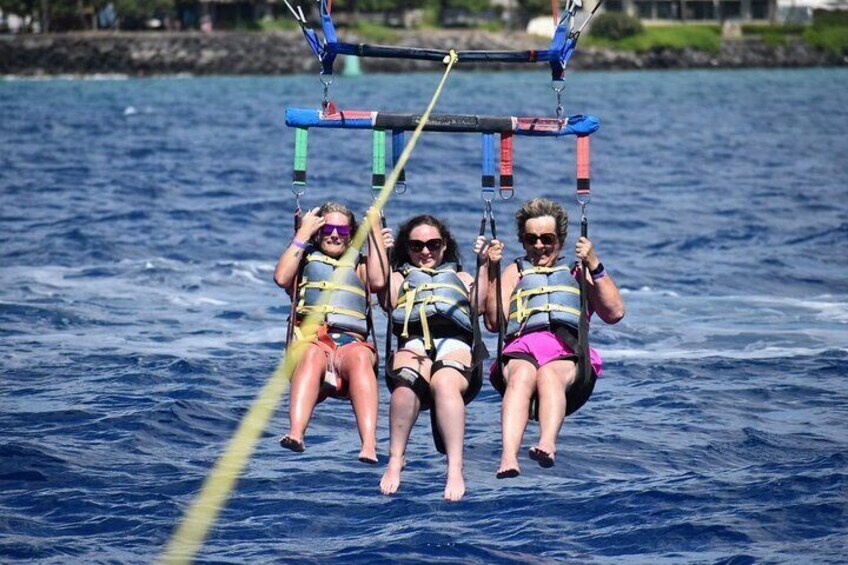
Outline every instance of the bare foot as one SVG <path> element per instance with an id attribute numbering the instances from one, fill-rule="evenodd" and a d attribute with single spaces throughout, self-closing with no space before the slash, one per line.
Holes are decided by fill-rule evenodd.
<path id="1" fill-rule="evenodd" d="M 388 464 L 380 483 L 380 489 L 383 495 L 390 495 L 396 493 L 400 484 L 400 476 L 405 464 L 405 458 L 401 457 L 390 457 Z"/>
<path id="2" fill-rule="evenodd" d="M 452 501 L 457 501 L 461 500 L 465 493 L 465 487 L 464 478 L 461 471 L 454 473 L 449 471 L 444 493 L 445 500 Z"/>
<path id="3" fill-rule="evenodd" d="M 279 442 L 282 447 L 290 450 L 294 452 L 300 453 L 304 451 L 305 447 L 302 439 L 293 438 L 288 435 L 286 435 L 281 438 Z"/>
<path id="4" fill-rule="evenodd" d="M 540 444 L 540 445 L 530 448 L 528 454 L 530 458 L 538 463 L 541 468 L 549 468 L 553 466 L 555 462 L 555 449 L 548 449 Z"/>
<path id="5" fill-rule="evenodd" d="M 378 460 L 376 454 L 376 450 L 373 446 L 369 447 L 363 446 L 359 454 L 358 459 L 360 462 L 374 465 L 378 463 Z"/>
<path id="6" fill-rule="evenodd" d="M 517 459 L 513 457 L 514 458 L 502 458 L 499 469 L 496 474 L 496 478 L 500 479 L 509 478 L 514 478 L 520 476 L 520 468 Z"/>

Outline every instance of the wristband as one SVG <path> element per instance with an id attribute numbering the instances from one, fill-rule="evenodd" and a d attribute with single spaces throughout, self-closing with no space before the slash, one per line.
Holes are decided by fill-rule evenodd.
<path id="1" fill-rule="evenodd" d="M 291 240 L 291 245 L 296 247 L 302 250 L 306 250 L 306 244 L 303 242 L 295 238 L 293 238 L 292 242 Z"/>
<path id="2" fill-rule="evenodd" d="M 599 262 L 598 266 L 594 269 L 589 272 L 593 280 L 596 281 L 601 279 L 607 276 L 603 263 Z"/>

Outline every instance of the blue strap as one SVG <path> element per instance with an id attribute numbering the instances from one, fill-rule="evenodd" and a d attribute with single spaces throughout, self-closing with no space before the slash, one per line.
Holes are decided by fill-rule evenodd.
<path id="1" fill-rule="evenodd" d="M 494 157 L 494 133 L 482 133 L 482 172 L 481 183 L 484 200 L 491 200 L 494 195 L 495 178 Z"/>
<path id="2" fill-rule="evenodd" d="M 323 34 L 324 36 L 324 56 L 320 58 L 322 66 L 322 75 L 333 75 L 333 66 L 337 53 L 334 48 L 337 43 L 337 36 L 331 15 L 327 9 L 326 0 L 321 0 L 320 7 Z"/>
<path id="3" fill-rule="evenodd" d="M 392 164 L 394 169 L 396 167 L 404 148 L 405 143 L 404 136 L 404 131 L 399 129 L 394 129 L 392 132 Z M 405 168 L 402 168 L 399 173 L 397 181 L 398 184 L 405 184 L 406 179 L 405 172 Z"/>

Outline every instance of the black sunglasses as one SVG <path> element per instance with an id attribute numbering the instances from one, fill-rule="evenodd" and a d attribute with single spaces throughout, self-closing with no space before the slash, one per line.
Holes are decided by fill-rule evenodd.
<path id="1" fill-rule="evenodd" d="M 532 233 L 524 233 L 523 240 L 526 245 L 533 246 L 536 244 L 537 240 L 541 240 L 542 244 L 547 246 L 554 245 L 558 240 L 557 234 L 551 233 L 540 234 L 542 235 Z"/>
<path id="2" fill-rule="evenodd" d="M 418 253 L 422 252 L 425 247 L 432 253 L 434 253 L 442 247 L 444 241 L 440 238 L 436 238 L 426 241 L 426 242 L 418 240 L 408 240 L 407 245 L 409 251 Z"/>

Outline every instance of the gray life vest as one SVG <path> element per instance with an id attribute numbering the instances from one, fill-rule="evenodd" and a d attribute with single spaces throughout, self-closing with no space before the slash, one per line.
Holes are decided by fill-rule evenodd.
<path id="1" fill-rule="evenodd" d="M 431 349 L 431 337 L 430 326 L 448 324 L 454 333 L 472 334 L 471 307 L 468 290 L 458 275 L 455 263 L 445 263 L 435 269 L 416 267 L 406 264 L 399 271 L 405 276 L 400 288 L 397 306 L 392 312 L 392 320 L 395 328 L 399 328 L 399 335 L 403 338 L 409 337 L 410 324 L 420 328 L 426 349 Z"/>
<path id="2" fill-rule="evenodd" d="M 309 253 L 305 258 L 306 264 L 302 271 L 299 292 L 300 297 L 296 309 L 297 319 L 300 321 L 308 315 L 317 312 L 323 316 L 323 323 L 331 329 L 353 332 L 365 336 L 368 332 L 367 318 L 368 298 L 366 288 L 355 270 L 359 262 L 358 258 L 352 263 L 343 263 L 316 250 Z M 337 271 L 341 273 L 334 276 Z"/>
<path id="3" fill-rule="evenodd" d="M 571 268 L 565 258 L 560 258 L 553 267 L 536 267 L 525 258 L 516 260 L 520 277 L 511 297 L 506 337 L 510 338 L 541 329 L 549 329 L 553 331 L 561 326 L 577 329 L 580 316 L 580 292 L 578 284 L 571 273 Z"/>

